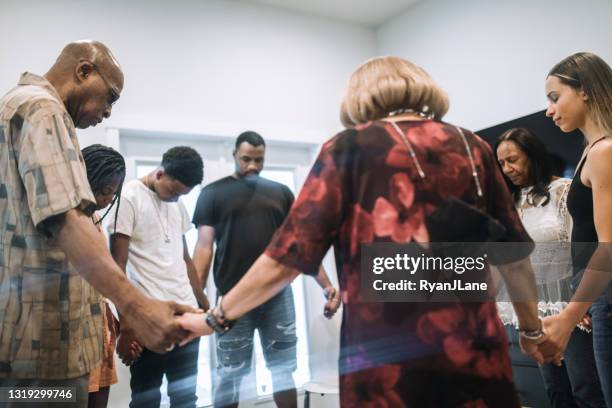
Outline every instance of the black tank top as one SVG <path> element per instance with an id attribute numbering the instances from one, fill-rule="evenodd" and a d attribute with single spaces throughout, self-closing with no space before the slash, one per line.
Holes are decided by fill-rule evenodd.
<path id="1" fill-rule="evenodd" d="M 573 222 L 571 241 L 572 241 L 572 261 L 574 273 L 577 273 L 585 268 L 597 246 L 598 238 L 594 223 L 593 202 L 593 196 L 592 189 L 584 185 L 580 178 L 583 167 L 588 155 L 588 152 L 580 163 L 571 183 L 567 198 L 567 207 Z M 592 143 L 591 148 L 597 143 L 604 138 L 602 138 Z"/>

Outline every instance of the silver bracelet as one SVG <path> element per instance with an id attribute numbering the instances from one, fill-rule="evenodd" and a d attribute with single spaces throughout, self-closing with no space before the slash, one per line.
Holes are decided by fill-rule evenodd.
<path id="1" fill-rule="evenodd" d="M 543 336 L 545 335 L 541 319 L 538 319 L 540 327 L 538 329 L 534 330 L 527 330 L 519 329 L 519 335 L 524 338 L 528 340 L 538 340 Z"/>

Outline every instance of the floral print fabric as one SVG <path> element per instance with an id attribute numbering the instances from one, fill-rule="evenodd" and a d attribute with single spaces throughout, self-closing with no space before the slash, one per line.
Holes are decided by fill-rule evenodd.
<path id="1" fill-rule="evenodd" d="M 520 407 L 513 385 L 506 337 L 494 303 L 399 303 L 365 302 L 360 295 L 361 269 L 361 244 L 376 242 L 428 242 L 429 236 L 425 223 L 426 216 L 434 211 L 444 198 L 454 196 L 481 207 L 504 225 L 508 233 L 502 241 L 515 242 L 528 241 L 490 147 L 477 136 L 465 131 L 484 192 L 483 200 L 476 200 L 476 188 L 465 145 L 455 126 L 425 119 L 398 123 L 413 147 L 426 176 L 421 179 L 405 144 L 388 122 L 373 122 L 344 131 L 325 143 L 291 211 L 267 248 L 266 254 L 281 263 L 309 274 L 315 274 L 325 253 L 333 245 L 344 306 L 341 336 L 340 373 L 341 403 L 343 407 Z"/>

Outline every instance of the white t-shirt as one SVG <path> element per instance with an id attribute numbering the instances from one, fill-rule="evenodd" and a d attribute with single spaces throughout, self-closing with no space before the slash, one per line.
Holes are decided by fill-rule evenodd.
<path id="1" fill-rule="evenodd" d="M 124 184 L 122 191 L 119 212 L 117 217 L 116 232 L 130 237 L 127 270 L 127 275 L 132 283 L 150 297 L 155 299 L 173 301 L 192 306 L 197 308 L 197 302 L 192 290 L 187 273 L 187 269 L 183 256 L 183 234 L 191 228 L 190 220 L 186 209 L 182 202 L 164 202 L 139 180 L 135 179 Z M 114 211 L 111 211 L 112 215 L 107 226 L 110 235 L 114 233 Z"/>

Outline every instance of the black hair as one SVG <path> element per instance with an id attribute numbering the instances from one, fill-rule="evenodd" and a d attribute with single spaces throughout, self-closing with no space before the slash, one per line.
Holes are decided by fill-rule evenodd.
<path id="1" fill-rule="evenodd" d="M 245 131 L 238 136 L 235 143 L 235 149 L 238 150 L 240 146 L 244 141 L 250 144 L 255 147 L 262 145 L 265 147 L 265 141 L 261 135 L 253 131 Z"/>
<path id="2" fill-rule="evenodd" d="M 529 161 L 530 169 L 530 182 L 533 187 L 530 193 L 530 198 L 533 199 L 540 197 L 544 198 L 542 205 L 546 205 L 551 197 L 548 189 L 549 185 L 552 180 L 552 170 L 548 152 L 544 144 L 534 133 L 527 129 L 523 128 L 514 128 L 506 131 L 498 138 L 495 147 L 495 153 L 500 144 L 505 141 L 512 141 L 526 154 Z M 515 203 L 519 202 L 521 194 L 521 187 L 513 184 L 508 177 L 504 175 L 504 178 L 512 194 Z"/>
<path id="3" fill-rule="evenodd" d="M 553 153 L 549 153 L 549 159 L 551 167 L 551 172 L 553 176 L 564 177 L 567 167 L 567 163 L 560 155 Z"/>
<path id="4" fill-rule="evenodd" d="M 190 188 L 195 186 L 201 183 L 203 179 L 203 162 L 199 153 L 191 147 L 183 146 L 176 146 L 165 152 L 163 156 L 161 165 L 164 169 L 164 173 L 180 182 Z"/>
<path id="5" fill-rule="evenodd" d="M 126 173 L 126 168 L 124 159 L 120 153 L 110 147 L 104 146 L 99 144 L 95 144 L 82 149 L 82 153 L 86 168 L 88 180 L 92 191 L 95 195 L 101 193 L 104 188 L 118 181 L 118 188 L 112 201 L 105 213 L 96 223 L 101 223 L 112 208 L 116 201 L 117 205 L 115 211 L 115 229 L 120 202 L 121 192 Z"/>

